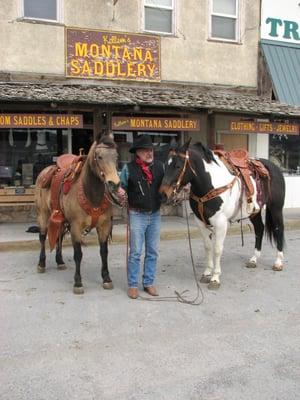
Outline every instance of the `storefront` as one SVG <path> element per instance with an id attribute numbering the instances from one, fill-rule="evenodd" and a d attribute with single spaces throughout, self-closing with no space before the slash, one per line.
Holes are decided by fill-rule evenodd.
<path id="1" fill-rule="evenodd" d="M 102 112 L 100 107 L 95 113 L 84 112 L 76 115 L 75 106 L 72 114 L 36 113 L 0 113 L 0 218 L 3 222 L 8 219 L 17 221 L 19 220 L 34 219 L 34 197 L 35 181 L 40 171 L 47 166 L 55 163 L 56 159 L 60 154 L 67 153 L 79 154 L 79 152 L 88 153 L 90 145 L 99 132 L 97 128 L 93 129 L 95 125 L 113 132 L 119 153 L 118 170 L 120 171 L 123 165 L 131 160 L 129 149 L 135 137 L 142 133 L 151 135 L 155 150 L 155 157 L 165 161 L 170 147 L 183 144 L 185 134 L 193 134 L 196 141 L 200 139 L 200 118 L 191 115 L 182 117 L 180 113 L 164 113 L 164 111 L 139 115 L 125 115 L 120 112 L 116 112 L 114 108 L 107 108 L 107 112 Z M 166 207 L 164 212 L 170 214 L 177 214 L 177 210 Z M 120 210 L 115 210 L 116 216 L 121 216 Z M 97 124 L 93 123 L 98 119 Z"/>
<path id="2" fill-rule="evenodd" d="M 78 146 L 88 150 L 89 146 L 89 139 L 94 133 L 88 129 L 84 129 L 83 119 L 83 114 L 49 113 L 0 113 L 0 205 L 33 203 L 34 185 L 35 181 L 40 171 L 47 166 L 55 163 L 57 156 L 64 153 L 71 153 L 73 149 L 78 150 Z"/>
<path id="3" fill-rule="evenodd" d="M 229 150 L 237 148 L 243 148 L 247 149 L 251 157 L 261 157 L 270 159 L 278 165 L 284 173 L 291 174 L 296 174 L 299 170 L 298 166 L 300 162 L 300 155 L 297 144 L 299 140 L 299 125 L 293 121 L 283 120 L 280 122 L 275 122 L 268 119 L 237 118 L 236 116 L 225 116 L 219 119 L 216 125 L 216 132 L 217 142 L 222 144 L 225 150 Z M 288 152 L 283 156 L 282 152 L 274 153 L 272 144 L 277 140 L 284 140 L 290 143 L 295 143 L 295 146 L 291 145 Z"/>
<path id="4" fill-rule="evenodd" d="M 276 122 L 269 119 L 236 118 L 236 116 L 224 116 L 217 119 L 216 126 L 216 138 L 218 143 L 222 144 L 225 150 L 237 148 L 244 148 L 248 150 L 250 156 L 269 159 L 277 165 L 282 171 L 285 178 L 286 186 L 285 208 L 300 207 L 300 138 L 299 134 L 300 126 L 297 120 L 277 119 Z"/>
<path id="5" fill-rule="evenodd" d="M 195 139 L 200 141 L 200 119 L 193 116 L 183 118 L 179 115 L 167 116 L 149 114 L 147 115 L 116 115 L 112 116 L 111 125 L 115 140 L 118 144 L 119 158 L 119 168 L 121 169 L 123 165 L 131 160 L 131 155 L 128 150 L 131 144 L 136 137 L 141 134 L 146 134 L 151 136 L 154 147 L 155 158 L 165 162 L 167 158 L 170 147 L 175 148 L 183 143 L 185 133 L 189 133 L 193 134 Z"/>
<path id="6" fill-rule="evenodd" d="M 47 166 L 55 163 L 58 156 L 64 153 L 87 154 L 91 144 L 97 135 L 102 132 L 113 132 L 119 151 L 118 168 L 119 172 L 125 163 L 131 161 L 131 154 L 129 150 L 134 138 L 140 134 L 150 134 L 155 147 L 155 156 L 165 161 L 170 147 L 182 144 L 188 134 L 192 134 L 195 140 L 207 140 L 204 132 L 201 137 L 200 128 L 201 124 L 200 119 L 205 120 L 205 114 L 201 113 L 192 114 L 175 112 L 163 108 L 154 110 L 147 106 L 142 113 L 124 113 L 124 106 L 95 105 L 88 111 L 83 104 L 76 104 L 72 106 L 54 103 L 54 98 L 46 111 L 41 112 L 46 106 L 40 103 L 14 104 L 7 103 L 2 107 L 6 112 L 0 113 L 0 221 L 12 220 L 16 221 L 34 220 L 34 199 L 35 181 L 40 171 Z M 17 111 L 31 109 L 31 113 Z M 49 110 L 55 104 L 55 113 Z M 116 209 L 116 216 L 121 213 Z M 170 213 L 170 209 L 165 212 Z"/>
<path id="7" fill-rule="evenodd" d="M 119 171 L 130 158 L 129 148 L 135 136 L 141 133 L 150 134 L 155 147 L 157 157 L 163 158 L 170 145 L 181 144 L 191 136 L 193 142 L 200 141 L 212 148 L 215 144 L 224 143 L 226 148 L 247 147 L 251 156 L 268 158 L 270 133 L 249 132 L 241 124 L 237 130 L 231 123 L 237 121 L 268 121 L 273 123 L 277 120 L 289 121 L 288 125 L 299 125 L 300 109 L 263 100 L 254 94 L 244 94 L 204 87 L 180 85 L 159 85 L 152 86 L 120 84 L 98 85 L 23 83 L 8 83 L 0 83 L 1 118 L 0 137 L 1 148 L 0 173 L 0 220 L 16 220 L 16 209 L 22 209 L 24 218 L 32 215 L 34 184 L 37 173 L 41 168 L 54 162 L 57 156 L 68 151 L 78 155 L 81 148 L 87 153 L 91 143 L 98 134 L 104 131 L 112 131 L 119 148 Z M 297 161 L 288 157 L 283 161 L 293 166 Z M 291 135 L 285 132 L 284 138 L 299 138 L 296 134 Z M 60 118 L 54 123 L 55 115 Z"/>
<path id="8" fill-rule="evenodd" d="M 261 55 L 267 76 L 262 73 L 264 82 L 269 82 L 272 97 L 280 102 L 294 106 L 300 106 L 300 28 L 298 14 L 299 16 L 299 1 L 295 0 L 288 0 L 284 2 L 275 2 L 271 0 L 262 0 L 261 25 Z M 286 186 L 286 207 L 300 207 L 300 138 L 298 129 L 298 134 L 293 134 L 284 131 L 280 132 L 272 132 L 269 136 L 269 158 L 280 166 L 285 176 Z"/>

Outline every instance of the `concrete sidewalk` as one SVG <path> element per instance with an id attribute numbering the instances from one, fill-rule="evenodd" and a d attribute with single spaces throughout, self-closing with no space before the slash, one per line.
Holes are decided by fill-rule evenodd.
<path id="1" fill-rule="evenodd" d="M 39 249 L 39 240 L 38 233 L 29 233 L 25 231 L 35 223 L 0 223 L 0 251 Z M 162 218 L 161 240 L 184 239 L 188 237 L 187 222 L 185 218 L 169 216 Z M 300 208 L 284 209 L 285 230 L 300 229 Z M 120 221 L 116 220 L 113 229 L 113 239 L 112 244 L 126 243 L 126 221 Z M 95 229 L 82 239 L 86 245 L 97 245 L 97 239 L 96 230 Z M 192 238 L 200 237 L 200 235 L 192 214 L 189 218 L 190 233 Z M 240 234 L 241 230 L 240 224 L 236 223 L 230 226 L 227 234 Z M 248 233 L 252 230 L 252 226 L 247 219 L 243 223 L 243 232 Z M 70 235 L 67 235 L 64 241 L 64 245 L 71 245 Z"/>

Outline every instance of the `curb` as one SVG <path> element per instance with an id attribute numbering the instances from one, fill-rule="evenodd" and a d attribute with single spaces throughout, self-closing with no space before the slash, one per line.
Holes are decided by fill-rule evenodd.
<path id="1" fill-rule="evenodd" d="M 40 250 L 40 244 L 38 238 L 31 240 L 19 240 L 3 242 L 0 242 L 0 252 L 11 251 L 21 251 Z M 161 240 L 173 240 L 188 239 L 187 227 L 183 225 L 183 228 L 170 230 L 164 229 L 161 232 Z M 110 245 L 126 244 L 126 227 L 124 233 L 114 233 Z M 83 247 L 92 246 L 98 246 L 98 239 L 96 234 L 84 237 L 82 243 Z M 285 230 L 287 231 L 300 229 L 300 220 L 296 219 L 292 219 L 285 222 Z M 238 235 L 241 233 L 241 229 L 240 225 L 236 224 L 229 227 L 227 235 Z M 190 237 L 193 239 L 201 237 L 199 229 L 193 225 L 190 229 Z M 253 231 L 253 227 L 248 222 L 243 225 L 243 234 L 249 234 Z M 68 234 L 63 243 L 63 247 L 72 246 L 71 237 Z M 49 251 L 48 240 L 46 246 L 47 251 Z"/>

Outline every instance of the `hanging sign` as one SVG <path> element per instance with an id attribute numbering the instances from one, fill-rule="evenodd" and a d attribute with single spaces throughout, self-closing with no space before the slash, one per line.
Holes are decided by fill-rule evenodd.
<path id="1" fill-rule="evenodd" d="M 259 133 L 276 134 L 283 135 L 281 134 L 290 135 L 299 135 L 299 125 L 297 124 L 282 123 L 268 122 L 244 121 L 231 121 L 229 129 L 231 132 L 242 133 Z"/>
<path id="2" fill-rule="evenodd" d="M 200 123 L 199 119 L 193 118 L 165 118 L 143 117 L 112 117 L 112 130 L 119 131 L 184 131 L 200 131 Z"/>
<path id="3" fill-rule="evenodd" d="M 156 36 L 107 31 L 91 30 L 87 30 L 72 28 L 66 28 L 65 36 L 66 38 L 66 76 L 76 78 L 111 79 L 142 81 L 160 81 L 160 37 Z"/>
<path id="4" fill-rule="evenodd" d="M 21 113 L 13 114 L 0 114 L 0 128 L 83 128 L 83 119 L 82 115 L 70 114 L 19 114 Z"/>

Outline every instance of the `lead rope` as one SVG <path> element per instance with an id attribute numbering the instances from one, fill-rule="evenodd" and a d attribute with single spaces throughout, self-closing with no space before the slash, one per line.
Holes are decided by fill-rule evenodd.
<path id="1" fill-rule="evenodd" d="M 127 215 L 126 232 L 126 275 L 128 281 L 128 266 L 129 248 L 129 208 L 127 205 Z"/>
<path id="2" fill-rule="evenodd" d="M 243 229 L 243 225 L 242 221 L 243 221 L 242 215 L 243 199 L 244 185 L 242 181 L 243 180 L 239 180 L 241 181 L 241 190 L 240 207 L 241 214 L 240 225 L 241 237 L 242 245 L 243 248 L 244 244 L 244 238 Z"/>
<path id="3" fill-rule="evenodd" d="M 198 306 L 202 304 L 204 300 L 204 295 L 198 280 L 194 261 L 191 243 L 190 227 L 188 219 L 188 214 L 186 202 L 186 195 L 184 192 L 185 213 L 187 224 L 188 237 L 190 254 L 193 269 L 193 273 L 197 288 L 197 294 L 194 299 L 190 300 L 186 299 L 186 294 L 190 291 L 187 289 L 180 293 L 176 290 L 174 290 L 175 296 L 167 296 L 156 298 L 150 298 L 139 295 L 138 299 L 147 301 L 164 302 L 172 302 L 177 301 L 181 303 L 187 304 L 189 305 Z M 127 271 L 128 269 L 128 244 L 129 246 L 128 238 L 127 234 Z M 129 220 L 127 223 L 127 233 L 128 229 Z M 200 296 L 201 293 L 201 298 L 198 300 Z"/>

